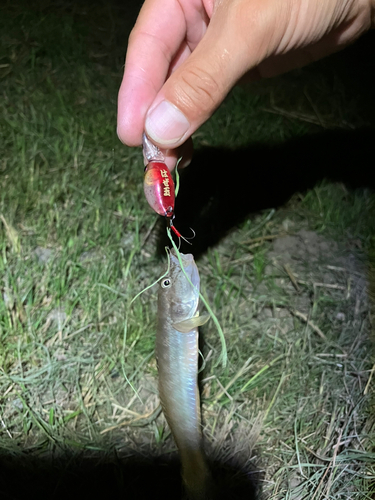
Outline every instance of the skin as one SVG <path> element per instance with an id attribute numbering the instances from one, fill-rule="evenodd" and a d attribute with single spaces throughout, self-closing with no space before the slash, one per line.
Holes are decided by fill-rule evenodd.
<path id="1" fill-rule="evenodd" d="M 146 0 L 129 38 L 124 75 L 118 97 L 118 136 L 128 146 L 140 146 L 144 130 L 165 153 L 167 166 L 173 170 L 177 159 L 183 152 L 187 158 L 191 155 L 192 147 L 189 138 L 214 112 L 234 85 L 244 77 L 247 81 L 276 75 L 294 68 L 302 66 L 339 50 L 354 41 L 362 34 L 375 24 L 375 0 Z M 184 115 L 188 128 L 178 137 L 173 137 L 173 132 L 179 130 L 177 121 L 172 120 L 166 132 L 156 137 L 152 125 L 152 113 L 163 100 L 170 103 Z"/>
<path id="2" fill-rule="evenodd" d="M 210 486 L 210 475 L 206 464 L 202 446 L 200 403 L 197 381 L 198 361 L 198 326 L 207 320 L 197 315 L 199 302 L 199 274 L 192 255 L 180 254 L 182 259 L 185 271 L 196 288 L 193 288 L 183 273 L 175 252 L 171 250 L 169 276 L 161 281 L 158 297 L 158 322 L 156 340 L 156 353 L 158 365 L 159 383 L 159 393 L 163 411 L 180 453 L 183 480 L 190 499 L 194 500 L 209 499 L 208 490 Z"/>

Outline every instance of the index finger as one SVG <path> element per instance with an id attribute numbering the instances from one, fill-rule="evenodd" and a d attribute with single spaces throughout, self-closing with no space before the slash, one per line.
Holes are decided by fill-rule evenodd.
<path id="1" fill-rule="evenodd" d="M 184 14 L 177 0 L 146 0 L 141 10 L 136 23 L 130 35 L 126 58 L 124 74 L 118 97 L 118 109 L 117 132 L 120 139 L 129 146 L 135 146 L 140 145 L 143 131 L 146 112 L 165 81 L 172 61 L 180 48 L 186 36 L 186 27 Z"/>

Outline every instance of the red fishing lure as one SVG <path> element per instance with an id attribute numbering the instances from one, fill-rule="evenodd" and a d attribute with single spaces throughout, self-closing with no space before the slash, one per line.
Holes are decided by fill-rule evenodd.
<path id="1" fill-rule="evenodd" d="M 152 143 L 144 133 L 143 140 L 143 151 L 145 159 L 149 162 L 145 168 L 144 185 L 144 191 L 146 199 L 153 210 L 160 215 L 165 216 L 169 221 L 171 230 L 175 233 L 178 238 L 182 238 L 186 241 L 173 224 L 175 200 L 175 186 L 170 172 L 164 161 L 164 157 L 159 148 Z"/>
<path id="2" fill-rule="evenodd" d="M 144 190 L 145 196 L 150 206 L 155 212 L 168 218 L 172 218 L 174 214 L 175 194 L 175 189 L 172 177 L 168 168 L 164 163 L 152 161 L 146 166 L 144 180 Z"/>

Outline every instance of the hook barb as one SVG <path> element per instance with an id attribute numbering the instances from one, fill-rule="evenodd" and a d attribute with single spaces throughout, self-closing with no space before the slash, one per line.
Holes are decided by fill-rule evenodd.
<path id="1" fill-rule="evenodd" d="M 193 236 L 189 237 L 190 238 L 182 236 L 181 234 L 174 225 L 173 223 L 173 219 L 170 219 L 170 228 L 175 234 L 179 239 L 179 247 L 181 244 L 181 239 L 185 241 L 187 244 L 192 245 L 192 244 L 189 240 L 193 239 L 194 238 L 196 234 L 194 230 L 191 228 L 190 228 L 193 234 Z"/>

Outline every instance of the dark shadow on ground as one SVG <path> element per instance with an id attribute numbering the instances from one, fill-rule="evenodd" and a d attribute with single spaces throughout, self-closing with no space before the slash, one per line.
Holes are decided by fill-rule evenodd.
<path id="1" fill-rule="evenodd" d="M 96 457 L 91 459 L 84 456 L 65 456 L 56 458 L 42 459 L 26 455 L 15 457 L 2 455 L 0 459 L 0 496 L 2 500 L 23 500 L 27 498 L 34 498 L 96 500 L 111 499 L 148 500 L 183 499 L 178 460 L 167 460 L 160 458 L 148 458 L 140 457 L 123 460 L 117 459 L 114 455 L 113 459 Z M 212 500 L 237 499 L 256 500 L 257 482 L 260 478 L 256 471 L 246 473 L 230 466 L 212 462 L 211 466 L 216 492 Z"/>
<path id="2" fill-rule="evenodd" d="M 176 226 L 183 235 L 191 235 L 190 226 L 196 233 L 193 246 L 182 243 L 181 252 L 193 252 L 196 258 L 205 252 L 207 248 L 215 244 L 230 230 L 250 215 L 266 208 L 276 208 L 284 204 L 296 193 L 302 193 L 311 188 L 324 179 L 343 183 L 348 187 L 353 189 L 363 187 L 375 188 L 374 146 L 375 138 L 375 129 L 366 128 L 352 131 L 331 131 L 291 140 L 283 144 L 274 146 L 266 144 L 252 145 L 247 148 L 232 150 L 217 148 L 207 148 L 196 152 L 190 166 L 181 172 L 180 191 L 176 200 Z M 164 230 L 160 232 L 159 245 L 159 252 L 164 254 L 164 248 L 168 243 Z"/>

